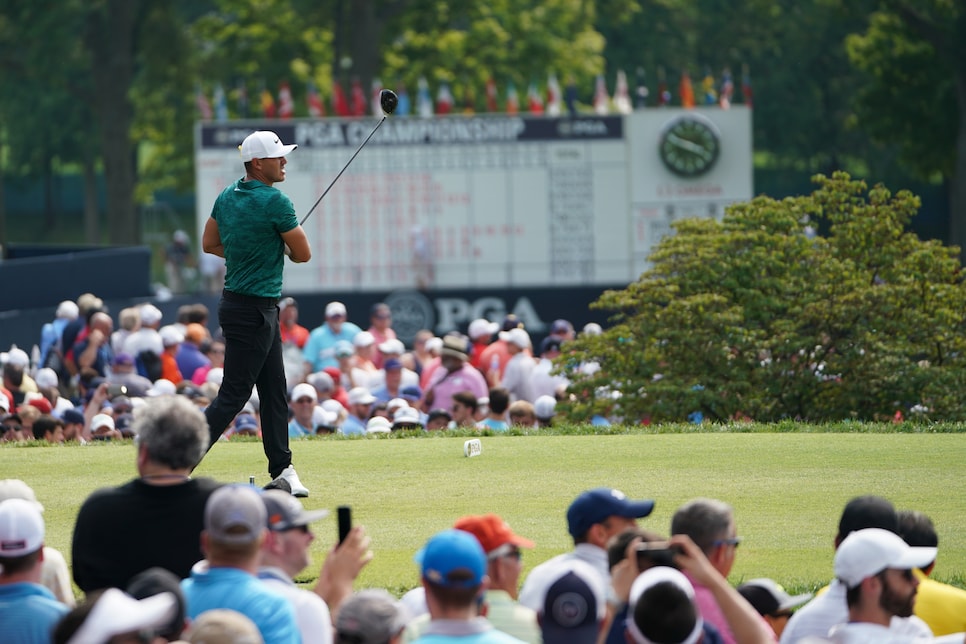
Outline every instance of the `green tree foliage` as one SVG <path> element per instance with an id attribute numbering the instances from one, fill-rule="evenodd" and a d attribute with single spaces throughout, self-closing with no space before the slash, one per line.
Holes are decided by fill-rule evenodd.
<path id="1" fill-rule="evenodd" d="M 966 417 L 958 396 L 964 383 L 966 296 L 956 249 L 921 240 L 904 230 L 920 206 L 918 198 L 907 192 L 892 193 L 880 185 L 872 189 L 840 172 L 830 177 L 816 176 L 818 187 L 811 195 L 777 201 L 764 197 L 731 207 L 722 221 L 687 220 L 676 223 L 677 235 L 664 239 L 651 257 L 653 267 L 625 290 L 606 292 L 594 306 L 615 312 L 615 325 L 601 336 L 577 340 L 559 366 L 574 371 L 572 413 L 585 418 L 601 410 L 634 420 L 680 421 L 695 411 L 714 422 L 747 417 L 760 421 L 870 419 L 927 410 L 930 417 L 952 420 Z M 573 369 L 574 364 L 596 364 L 600 369 Z"/>

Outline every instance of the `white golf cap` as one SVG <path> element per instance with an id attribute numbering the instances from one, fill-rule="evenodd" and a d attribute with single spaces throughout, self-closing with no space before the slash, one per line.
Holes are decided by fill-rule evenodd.
<path id="1" fill-rule="evenodd" d="M 900 537 L 894 533 L 880 528 L 868 528 L 853 532 L 844 539 L 836 551 L 834 559 L 834 575 L 850 588 L 856 587 L 866 578 L 871 577 L 888 568 L 902 569 L 925 568 L 936 558 L 937 547 L 911 547 Z"/>
<path id="2" fill-rule="evenodd" d="M 278 135 L 270 131 L 255 131 L 244 139 L 239 149 L 244 163 L 256 158 L 275 158 L 284 157 L 297 148 L 297 144 L 283 145 Z"/>
<path id="3" fill-rule="evenodd" d="M 491 322 L 485 319 L 480 318 L 472 321 L 468 328 L 468 334 L 471 339 L 475 339 L 486 336 L 491 336 L 499 330 L 500 325 L 496 322 Z"/>
<path id="4" fill-rule="evenodd" d="M 307 383 L 299 383 L 292 389 L 291 396 L 291 401 L 296 401 L 304 397 L 308 397 L 313 401 L 317 401 L 317 393 L 315 387 Z"/>
<path id="5" fill-rule="evenodd" d="M 177 598 L 172 592 L 165 592 L 138 600 L 115 588 L 109 588 L 99 597 L 85 620 L 69 640 L 67 644 L 82 644 L 88 642 L 106 642 L 116 635 L 159 627 L 165 624 L 175 615 L 177 608 Z"/>

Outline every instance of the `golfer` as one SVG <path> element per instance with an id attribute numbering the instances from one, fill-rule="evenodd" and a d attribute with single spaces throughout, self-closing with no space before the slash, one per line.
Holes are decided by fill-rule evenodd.
<path id="1" fill-rule="evenodd" d="M 292 201 L 273 185 L 285 179 L 286 156 L 298 145 L 283 145 L 275 132 L 257 131 L 245 138 L 240 148 L 246 175 L 227 187 L 216 199 L 203 233 L 203 250 L 226 259 L 225 285 L 218 312 L 225 343 L 224 378 L 218 394 L 205 411 L 210 433 L 209 450 L 249 399 L 254 385 L 259 399 L 264 450 L 268 460 L 268 471 L 274 481 L 281 479 L 287 482 L 295 496 L 306 497 L 308 493 L 296 474 L 289 449 L 287 391 L 280 334 L 278 302 L 281 294 L 284 256 L 288 255 L 294 262 L 306 262 L 312 257 L 308 240 L 296 217 Z"/>

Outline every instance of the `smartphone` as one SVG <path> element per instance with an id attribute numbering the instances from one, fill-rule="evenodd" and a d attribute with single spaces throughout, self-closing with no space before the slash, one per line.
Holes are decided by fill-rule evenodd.
<path id="1" fill-rule="evenodd" d="M 107 390 L 107 397 L 110 399 L 123 395 L 127 395 L 128 389 L 125 385 L 117 384 L 109 384 Z"/>
<path id="2" fill-rule="evenodd" d="M 340 545 L 345 539 L 352 528 L 351 507 L 347 506 L 339 506 L 337 509 L 338 533 L 338 538 Z"/>
<path id="3" fill-rule="evenodd" d="M 671 545 L 666 542 L 647 542 L 637 545 L 637 558 L 638 568 L 642 570 L 656 566 L 663 566 L 676 567 L 673 561 L 674 555 L 681 553 L 681 549 L 675 545 Z"/>

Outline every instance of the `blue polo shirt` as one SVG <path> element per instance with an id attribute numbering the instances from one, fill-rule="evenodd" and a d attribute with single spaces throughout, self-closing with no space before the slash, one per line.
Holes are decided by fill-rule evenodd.
<path id="1" fill-rule="evenodd" d="M 69 610 L 67 606 L 57 601 L 52 593 L 45 587 L 35 583 L 24 582 L 0 586 L 0 632 L 4 644 L 49 644 L 52 640 L 52 631 L 59 621 Z"/>

